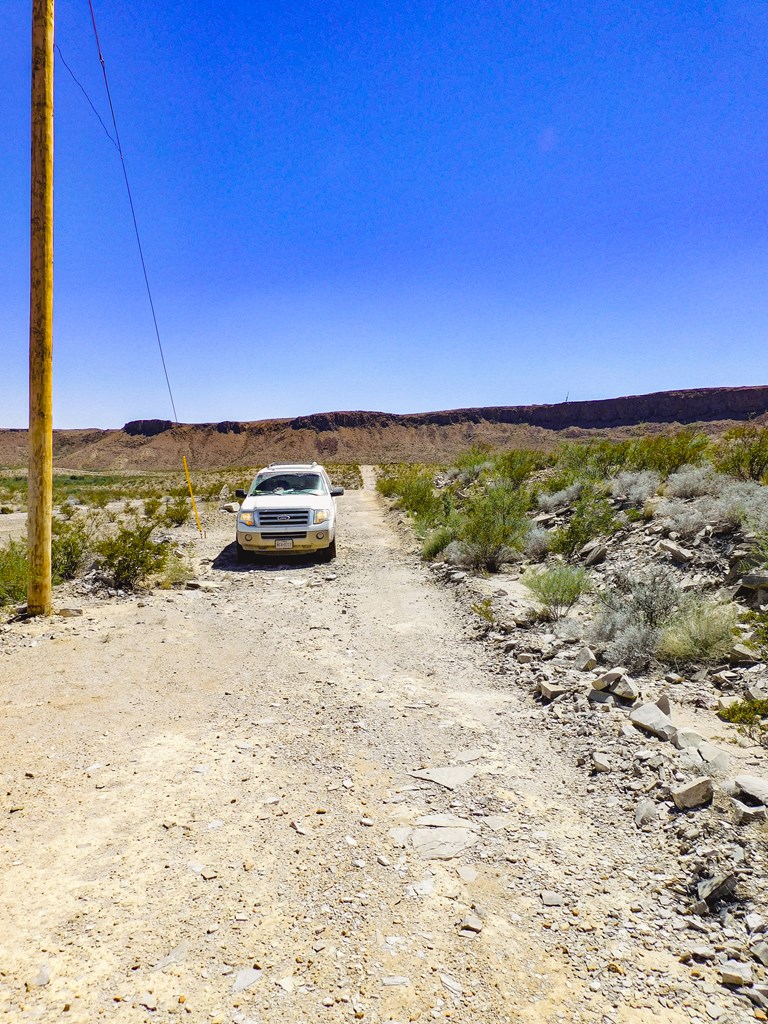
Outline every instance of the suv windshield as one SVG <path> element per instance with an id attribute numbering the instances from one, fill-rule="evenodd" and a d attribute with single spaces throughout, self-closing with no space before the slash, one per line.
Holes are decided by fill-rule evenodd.
<path id="1" fill-rule="evenodd" d="M 269 474 L 261 474 L 256 477 L 250 491 L 250 495 L 280 494 L 305 494 L 320 495 L 328 493 L 321 476 L 314 473 L 292 473 L 278 472 Z"/>

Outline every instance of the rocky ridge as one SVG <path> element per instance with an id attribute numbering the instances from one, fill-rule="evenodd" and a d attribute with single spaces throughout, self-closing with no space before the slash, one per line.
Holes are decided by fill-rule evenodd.
<path id="1" fill-rule="evenodd" d="M 194 469 L 261 465 L 277 459 L 295 461 L 308 459 L 376 463 L 406 461 L 445 462 L 474 444 L 550 449 L 564 437 L 626 437 L 688 425 L 715 435 L 746 419 L 760 420 L 768 415 L 768 386 L 679 390 L 593 401 L 579 401 L 542 405 L 484 407 L 409 414 L 363 411 L 326 412 L 291 418 L 256 421 L 225 420 L 217 423 L 177 424 L 161 419 L 141 419 L 126 423 L 122 429 L 55 430 L 54 435 L 54 464 L 71 469 L 126 470 L 175 469 L 186 454 Z M 25 466 L 27 459 L 27 432 L 20 430 L 0 430 L 0 466 Z"/>
<path id="2" fill-rule="evenodd" d="M 669 944 L 697 981 L 733 993 L 747 1019 L 768 1020 L 768 884 L 766 877 L 768 794 L 768 751 L 717 717 L 735 699 L 768 699 L 768 668 L 755 648 L 737 641 L 724 662 L 682 674 L 656 666 L 634 677 L 624 666 L 612 664 L 599 644 L 590 644 L 589 618 L 582 607 L 558 623 L 541 621 L 514 565 L 489 579 L 443 563 L 431 564 L 434 575 L 455 591 L 464 609 L 484 603 L 491 623 L 475 615 L 474 634 L 494 653 L 500 688 L 513 686 L 529 693 L 534 727 L 546 730 L 554 749 L 572 758 L 587 778 L 593 815 L 605 831 L 615 830 L 618 845 L 625 830 L 641 832 L 649 850 L 649 873 L 631 876 L 637 896 L 634 905 L 617 910 L 612 940 L 644 934 L 648 949 Z M 740 531 L 707 527 L 684 539 L 662 518 L 630 523 L 610 537 L 591 542 L 579 554 L 599 587 L 617 571 L 640 571 L 654 565 L 668 567 L 681 589 L 736 598 L 746 607 L 765 608 L 768 595 L 768 574 L 742 568 L 748 548 Z M 601 962 L 600 979 L 620 991 L 623 971 L 611 972 L 611 943 L 590 954 Z M 563 525 L 569 509 L 536 517 L 550 526 Z M 732 1019 L 713 1005 L 708 1013 L 711 1020 Z"/>

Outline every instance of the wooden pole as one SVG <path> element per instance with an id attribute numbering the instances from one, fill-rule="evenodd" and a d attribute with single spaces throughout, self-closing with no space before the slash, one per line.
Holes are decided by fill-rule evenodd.
<path id="1" fill-rule="evenodd" d="M 33 0 L 32 51 L 30 301 L 30 387 L 28 509 L 28 542 L 29 564 L 28 613 L 35 615 L 45 615 L 51 612 L 52 444 L 53 204 L 53 127 L 54 0 Z"/>

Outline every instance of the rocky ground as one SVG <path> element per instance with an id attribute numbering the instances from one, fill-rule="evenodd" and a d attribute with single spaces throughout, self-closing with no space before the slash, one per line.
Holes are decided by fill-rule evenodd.
<path id="1" fill-rule="evenodd" d="M 470 1022 L 736 1022 L 767 1018 L 763 931 L 767 924 L 764 825 L 747 777 L 768 778 L 764 754 L 716 718 L 717 682 L 710 673 L 694 679 L 628 678 L 591 665 L 578 630 L 531 624 L 529 599 L 513 573 L 485 580 L 421 564 L 386 515 L 367 471 L 365 488 L 342 498 L 338 560 L 331 566 L 305 562 L 237 567 L 232 549 L 233 516 L 218 512 L 194 550 L 199 572 L 191 589 L 112 598 L 74 588 L 56 594 L 60 614 L 46 621 L 7 624 L 1 631 L 3 831 L 0 882 L 0 1010 L 7 1020 L 272 1022 L 460 1020 Z M 726 692 L 763 679 L 760 664 L 727 669 Z M 470 605 L 490 596 L 498 623 L 487 629 Z"/>

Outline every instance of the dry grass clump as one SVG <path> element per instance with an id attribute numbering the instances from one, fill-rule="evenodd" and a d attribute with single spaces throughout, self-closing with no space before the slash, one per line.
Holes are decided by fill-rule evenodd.
<path id="1" fill-rule="evenodd" d="M 661 632 L 657 652 L 660 659 L 676 664 L 717 662 L 726 657 L 733 646 L 734 634 L 738 620 L 738 610 L 733 604 L 699 599 L 693 599 L 685 602 Z"/>

